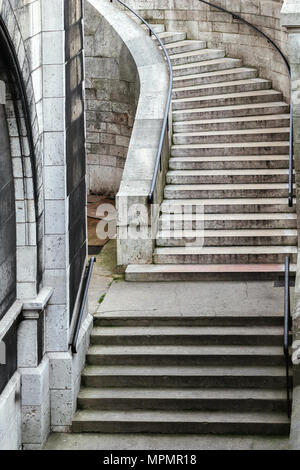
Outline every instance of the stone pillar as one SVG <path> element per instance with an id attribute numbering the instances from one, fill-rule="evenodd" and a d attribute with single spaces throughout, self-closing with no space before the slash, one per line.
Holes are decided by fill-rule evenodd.
<path id="1" fill-rule="evenodd" d="M 33 450 L 37 450 L 42 448 L 47 438 L 50 428 L 50 405 L 49 382 L 49 359 L 44 353 L 44 339 L 45 309 L 53 291 L 51 288 L 43 288 L 35 300 L 27 301 L 23 304 L 22 319 L 18 331 L 18 366 L 21 377 L 21 399 L 22 421 L 22 441 L 24 449 Z"/>
<path id="2" fill-rule="evenodd" d="M 296 186 L 295 188 L 297 203 L 298 235 L 298 246 L 300 246 L 299 232 L 300 214 L 300 2 L 293 0 L 285 0 L 281 13 L 281 25 L 288 30 L 288 57 L 291 67 L 291 85 L 293 109 L 294 135 L 294 159 Z M 294 378 L 293 401 L 293 408 L 290 439 L 292 449 L 300 449 L 300 274 L 300 265 L 298 260 L 298 262 L 295 291 L 295 305 L 293 315 L 293 374 Z"/>

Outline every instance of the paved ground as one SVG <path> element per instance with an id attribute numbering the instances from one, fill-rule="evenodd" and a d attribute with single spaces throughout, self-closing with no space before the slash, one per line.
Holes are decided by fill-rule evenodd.
<path id="1" fill-rule="evenodd" d="M 213 315 L 225 315 L 229 308 L 233 315 L 241 316 L 241 305 L 243 305 L 243 311 L 249 314 L 265 314 L 275 309 L 278 313 L 283 312 L 283 287 L 276 287 L 273 282 L 183 282 L 131 283 L 123 282 L 123 276 L 119 274 L 116 267 L 115 248 L 115 241 L 110 241 L 104 248 L 96 263 L 90 290 L 89 299 L 90 304 L 89 309 L 91 313 L 103 313 L 118 314 L 122 312 L 129 316 L 141 311 L 145 315 L 155 315 L 155 313 L 190 315 L 199 313 Z M 288 439 L 283 438 L 246 436 L 240 437 L 232 436 L 188 435 L 176 435 L 96 434 L 52 434 L 49 438 L 46 446 L 46 450 L 131 450 L 161 450 L 165 449 L 176 450 L 186 449 L 195 450 L 213 449 L 218 450 L 244 450 L 259 449 L 272 450 L 288 448 Z"/>
<path id="2" fill-rule="evenodd" d="M 250 436 L 240 437 L 233 436 L 185 435 L 178 436 L 170 435 L 156 435 L 130 434 L 124 435 L 112 434 L 52 434 L 48 440 L 45 450 L 284 450 L 288 449 L 288 439 L 275 437 L 271 438 Z"/>

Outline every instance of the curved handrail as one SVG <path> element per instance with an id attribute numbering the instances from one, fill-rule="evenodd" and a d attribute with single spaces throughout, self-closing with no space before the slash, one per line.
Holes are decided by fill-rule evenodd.
<path id="1" fill-rule="evenodd" d="M 214 4 L 205 0 L 198 0 L 201 2 L 209 6 L 217 9 L 225 13 L 230 14 L 233 18 L 238 20 L 242 22 L 248 26 L 253 29 L 267 40 L 280 55 L 282 58 L 288 71 L 288 74 L 291 79 L 291 68 L 288 60 L 281 50 L 273 40 L 266 34 L 257 27 L 249 22 L 239 15 L 220 6 Z M 293 207 L 293 112 L 292 95 L 291 93 L 290 106 L 290 124 L 289 157 L 289 188 L 288 203 L 289 207 Z"/>
<path id="2" fill-rule="evenodd" d="M 117 0 L 120 4 L 126 8 L 138 18 L 148 28 L 150 35 L 155 37 L 161 47 L 167 61 L 168 66 L 169 70 L 169 87 L 168 94 L 160 137 L 158 150 L 156 156 L 154 169 L 153 176 L 149 193 L 147 198 L 150 205 L 153 201 L 153 197 L 159 168 L 161 164 L 161 157 L 168 121 L 169 112 L 171 103 L 172 93 L 173 77 L 173 73 L 171 61 L 167 51 L 163 43 L 156 32 L 153 29 L 137 12 L 127 5 L 121 0 Z M 114 0 L 110 0 L 111 4 Z"/>
<path id="3" fill-rule="evenodd" d="M 287 413 L 289 418 L 291 414 L 290 382 L 289 371 L 290 360 L 289 349 L 289 334 L 291 327 L 291 322 L 290 299 L 290 288 L 289 286 L 290 260 L 288 255 L 285 260 L 285 266 L 284 299 L 284 336 L 283 349 L 285 358 L 286 378 L 286 386 L 287 408 Z"/>

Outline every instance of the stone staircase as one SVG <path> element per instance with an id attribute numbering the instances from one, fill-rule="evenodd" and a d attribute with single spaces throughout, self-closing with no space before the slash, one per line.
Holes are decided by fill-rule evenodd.
<path id="1" fill-rule="evenodd" d="M 249 287 L 249 297 L 255 290 L 258 301 L 245 300 L 249 305 L 246 314 L 240 315 L 238 308 L 227 309 L 242 284 L 232 283 L 216 302 L 206 298 L 202 306 L 198 304 L 203 295 L 200 288 L 207 290 L 210 297 L 216 298 L 218 286 L 193 286 L 199 297 L 188 300 L 183 309 L 180 300 L 168 307 L 168 292 L 166 283 L 155 284 L 150 291 L 159 299 L 149 305 L 149 297 L 143 295 L 143 291 L 150 284 L 140 283 L 143 308 L 136 310 L 133 298 L 128 293 L 116 312 L 105 306 L 96 314 L 86 366 L 82 376 L 82 385 L 78 399 L 78 410 L 73 421 L 73 432 L 126 433 L 206 434 L 289 435 L 289 420 L 286 413 L 285 370 L 282 349 L 282 316 L 281 307 L 278 303 L 278 288 L 275 296 L 264 285 Z M 181 295 L 191 287 L 180 284 L 175 290 Z M 157 308 L 157 302 L 161 302 L 161 308 Z M 154 290 L 160 288 L 159 294 Z"/>
<path id="2" fill-rule="evenodd" d="M 296 263 L 297 228 L 295 208 L 289 208 L 287 202 L 288 193 L 289 107 L 283 100 L 281 93 L 273 90 L 270 81 L 259 78 L 256 70 L 242 65 L 241 60 L 226 58 L 223 50 L 207 49 L 204 41 L 188 41 L 184 32 L 167 32 L 157 27 L 171 57 L 174 70 L 173 109 L 173 143 L 160 219 L 153 265 L 128 266 L 125 279 L 134 281 L 216 279 L 219 274 L 240 279 L 282 273 L 285 255 L 290 254 L 292 263 Z M 290 424 L 286 413 L 285 372 L 282 344 L 282 305 L 265 291 L 260 309 L 252 307 L 252 303 L 236 312 L 234 307 L 225 309 L 221 315 L 217 312 L 214 300 L 210 300 L 208 312 L 198 301 L 196 314 L 178 307 L 175 301 L 167 309 L 169 284 L 165 284 L 159 308 L 151 308 L 145 303 L 145 312 L 132 311 L 125 303 L 123 312 L 97 313 L 78 400 L 78 410 L 73 421 L 73 432 L 127 433 L 224 434 L 288 435 Z M 232 286 L 226 301 L 231 306 L 236 286 Z M 219 289 L 216 284 L 212 292 L 213 299 Z"/>
<path id="3" fill-rule="evenodd" d="M 221 278 L 225 275 L 227 279 L 238 276 L 268 278 L 282 273 L 285 256 L 290 254 L 293 272 L 297 253 L 297 231 L 296 208 L 288 208 L 289 126 L 290 122 L 289 107 L 283 100 L 282 93 L 274 90 L 270 81 L 260 78 L 256 69 L 243 66 L 241 60 L 225 57 L 224 49 L 207 49 L 205 41 L 187 40 L 184 32 L 166 32 L 158 25 L 161 38 L 165 44 L 171 59 L 174 74 L 172 107 L 173 113 L 173 142 L 166 181 L 153 260 L 154 264 L 129 266 L 126 273 L 126 280 L 172 280 Z"/>

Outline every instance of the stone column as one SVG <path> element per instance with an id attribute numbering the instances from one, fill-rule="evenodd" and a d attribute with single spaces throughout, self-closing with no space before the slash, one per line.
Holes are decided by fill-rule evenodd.
<path id="1" fill-rule="evenodd" d="M 296 0 L 285 0 L 281 13 L 281 25 L 288 30 L 288 57 L 291 67 L 291 85 L 293 109 L 294 135 L 294 159 L 296 186 L 295 188 L 297 203 L 298 235 L 298 246 L 300 246 L 299 232 L 300 214 L 300 2 Z M 293 449 L 300 449 L 300 275 L 300 265 L 298 256 L 298 262 L 294 300 L 295 304 L 293 315 L 293 374 L 294 378 L 293 401 L 293 411 L 292 416 L 290 441 Z"/>
<path id="2" fill-rule="evenodd" d="M 44 328 L 45 320 L 44 315 L 45 309 L 53 291 L 51 288 L 43 288 L 35 300 L 26 301 L 23 305 L 22 314 L 22 319 L 18 331 L 18 366 L 21 377 L 21 398 L 22 420 L 22 438 L 23 448 L 30 450 L 37 450 L 43 447 L 50 429 L 50 404 L 49 381 L 49 359 L 44 353 L 45 349 L 44 344 Z"/>

